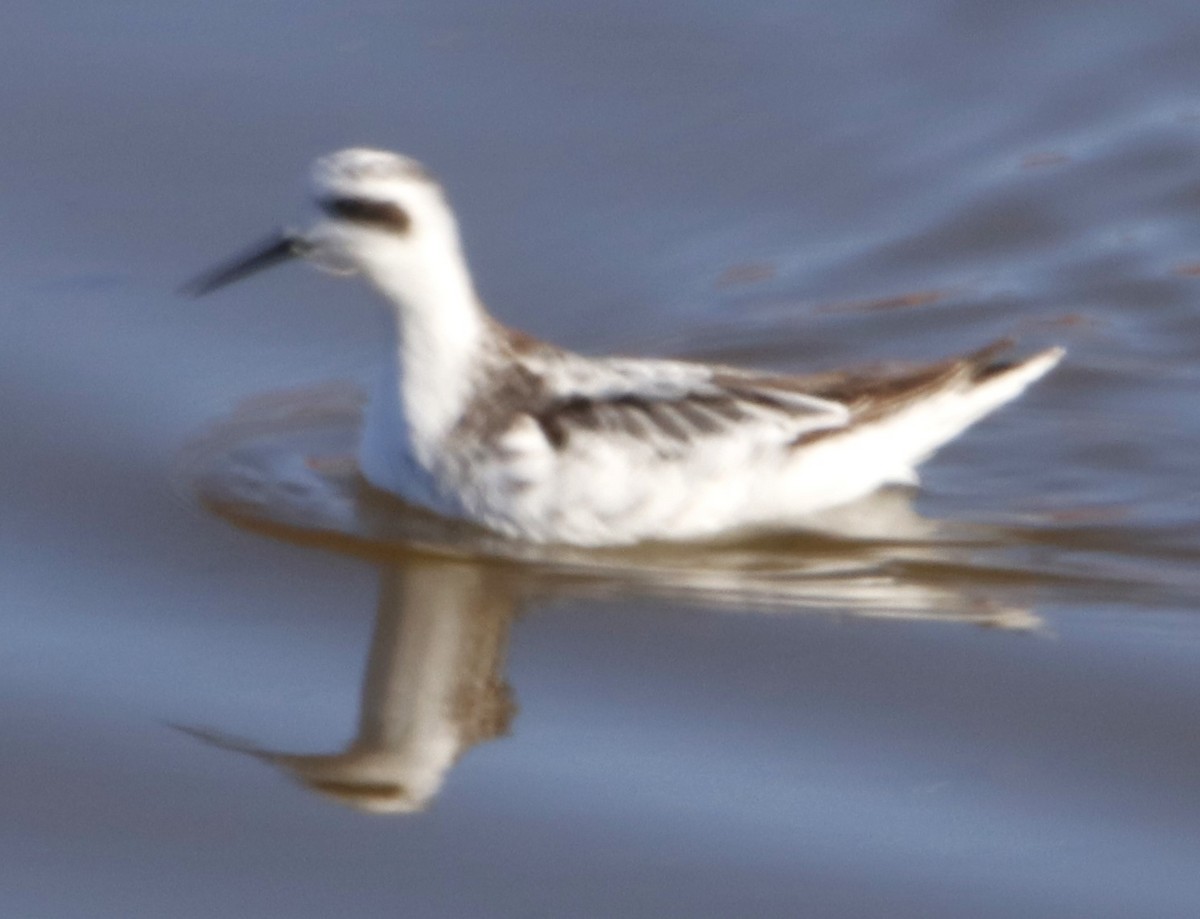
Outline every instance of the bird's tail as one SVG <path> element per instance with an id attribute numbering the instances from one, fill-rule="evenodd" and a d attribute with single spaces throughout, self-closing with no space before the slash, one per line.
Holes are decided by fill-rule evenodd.
<path id="1" fill-rule="evenodd" d="M 962 371 L 950 379 L 941 390 L 878 419 L 874 424 L 900 464 L 897 478 L 908 481 L 915 479 L 915 467 L 976 422 L 1017 397 L 1059 363 L 1066 352 L 1062 347 L 1049 348 L 1019 361 L 996 362 L 992 359 L 1003 344 L 982 350 L 963 361 Z"/>
<path id="2" fill-rule="evenodd" d="M 865 381 L 858 396 L 856 416 L 848 426 L 806 434 L 802 450 L 795 455 L 799 473 L 792 479 L 805 485 L 803 495 L 795 497 L 794 506 L 806 506 L 814 493 L 821 496 L 818 503 L 829 506 L 856 499 L 887 483 L 916 484 L 916 466 L 975 422 L 1017 397 L 1030 385 L 1051 370 L 1066 353 L 1060 348 L 1050 348 L 1018 361 L 997 361 L 997 356 L 1012 346 L 1010 341 L 1000 341 L 965 357 L 924 368 L 908 375 Z"/>

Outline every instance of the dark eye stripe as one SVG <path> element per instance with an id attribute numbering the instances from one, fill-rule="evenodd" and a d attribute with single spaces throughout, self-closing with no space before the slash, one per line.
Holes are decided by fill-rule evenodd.
<path id="1" fill-rule="evenodd" d="M 363 198 L 329 198 L 317 202 L 320 208 L 331 216 L 384 229 L 397 233 L 406 233 L 410 227 L 411 221 L 407 212 L 396 203 Z"/>

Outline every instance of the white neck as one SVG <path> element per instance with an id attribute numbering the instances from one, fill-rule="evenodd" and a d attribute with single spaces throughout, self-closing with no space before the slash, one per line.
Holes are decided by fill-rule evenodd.
<path id="1" fill-rule="evenodd" d="M 418 239 L 409 239 L 398 244 L 383 242 L 362 261 L 367 276 L 393 306 L 396 333 L 397 377 L 401 409 L 410 429 L 409 438 L 418 454 L 433 451 L 463 413 L 474 385 L 479 351 L 490 323 L 477 297 L 452 224 Z"/>

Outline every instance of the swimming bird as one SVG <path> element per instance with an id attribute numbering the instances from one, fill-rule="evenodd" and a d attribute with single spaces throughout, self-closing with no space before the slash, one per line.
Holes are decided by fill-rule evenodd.
<path id="1" fill-rule="evenodd" d="M 417 161 L 392 152 L 357 148 L 318 158 L 312 169 L 313 198 L 321 216 L 306 232 L 282 231 L 255 250 L 194 280 L 186 289 L 199 296 L 296 256 L 332 273 L 362 275 L 375 287 L 394 317 L 395 341 L 366 410 L 359 456 L 361 472 L 371 485 L 443 515 L 465 519 L 510 536 L 536 542 L 599 546 L 654 540 L 699 540 L 737 532 L 801 528 L 809 515 L 858 499 L 889 483 L 915 483 L 917 465 L 973 423 L 1013 399 L 1057 364 L 1065 351 L 1054 347 L 1013 362 L 999 359 L 1012 342 L 998 342 L 971 353 L 901 372 L 828 372 L 795 377 L 687 361 L 583 356 L 505 327 L 490 316 L 476 294 L 453 212 L 438 182 Z"/>

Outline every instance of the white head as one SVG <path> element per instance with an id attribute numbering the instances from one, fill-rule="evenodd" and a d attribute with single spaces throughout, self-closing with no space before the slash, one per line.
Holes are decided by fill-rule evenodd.
<path id="1" fill-rule="evenodd" d="M 324 268 L 339 273 L 361 273 L 377 283 L 391 279 L 397 273 L 428 271 L 449 254 L 461 258 L 457 223 L 439 185 L 417 161 L 389 152 L 355 147 L 316 160 L 311 172 L 313 200 L 324 217 L 305 234 L 302 254 Z"/>
<path id="2" fill-rule="evenodd" d="M 313 200 L 321 216 L 306 232 L 283 231 L 250 253 L 216 269 L 190 283 L 186 289 L 199 296 L 297 255 L 325 270 L 336 274 L 363 274 L 400 306 L 419 304 L 425 299 L 474 298 L 462 253 L 457 224 L 440 186 L 417 161 L 386 151 L 354 147 L 320 158 L 313 164 L 311 176 Z"/>

